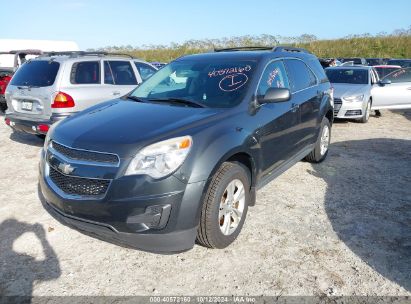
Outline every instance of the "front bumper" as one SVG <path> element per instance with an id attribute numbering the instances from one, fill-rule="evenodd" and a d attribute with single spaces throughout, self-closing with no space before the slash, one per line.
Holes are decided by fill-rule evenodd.
<path id="1" fill-rule="evenodd" d="M 144 176 L 131 176 L 114 178 L 111 182 L 106 194 L 100 198 L 79 198 L 61 194 L 47 175 L 48 164 L 42 154 L 39 182 L 42 197 L 47 208 L 56 218 L 76 228 L 90 233 L 110 242 L 118 243 L 151 252 L 178 252 L 190 249 L 194 246 L 195 241 L 203 190 L 205 186 L 205 181 L 191 184 L 185 184 L 172 175 L 162 180 L 154 181 Z"/>
<path id="2" fill-rule="evenodd" d="M 361 100 L 361 102 L 349 102 L 342 100 L 338 100 L 338 102 L 335 102 L 334 109 L 334 116 L 335 118 L 344 119 L 353 119 L 362 118 L 364 113 L 364 104 Z"/>
<path id="3" fill-rule="evenodd" d="M 11 113 L 6 113 L 5 118 L 7 120 L 9 120 L 11 128 L 16 131 L 21 132 L 38 135 L 45 135 L 48 131 L 41 131 L 39 128 L 40 125 L 50 126 L 56 122 L 61 120 L 73 114 L 55 114 L 51 115 L 50 119 L 40 119 L 33 117 L 31 118 L 27 117 L 23 117 L 17 114 Z"/>

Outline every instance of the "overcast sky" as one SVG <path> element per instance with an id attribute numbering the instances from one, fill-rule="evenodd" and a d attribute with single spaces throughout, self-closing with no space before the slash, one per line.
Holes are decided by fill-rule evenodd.
<path id="1" fill-rule="evenodd" d="M 51 0 L 25 1 L 18 4 L 14 1 L 0 0 L 2 27 L 0 38 L 22 39 L 72 40 L 77 42 L 81 49 L 96 48 L 111 45 L 125 45 L 140 46 L 144 44 L 167 44 L 173 42 L 182 42 L 190 39 L 219 38 L 233 36 L 266 34 L 286 36 L 296 36 L 306 33 L 315 35 L 320 38 L 337 38 L 352 34 L 388 32 L 401 28 L 408 28 L 411 24 L 411 0 L 374 1 L 366 0 L 324 1 L 326 0 L 297 1 L 257 0 L 253 1 L 209 0 L 180 0 L 169 1 L 119 0 L 115 1 L 97 0 Z"/>

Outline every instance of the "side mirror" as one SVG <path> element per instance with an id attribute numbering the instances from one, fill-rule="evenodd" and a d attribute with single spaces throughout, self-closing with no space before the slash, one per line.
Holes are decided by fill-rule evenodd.
<path id="1" fill-rule="evenodd" d="M 383 79 L 379 81 L 379 84 L 382 86 L 388 85 L 392 83 L 392 81 L 388 79 Z"/>
<path id="2" fill-rule="evenodd" d="M 264 96 L 257 101 L 261 104 L 283 102 L 287 101 L 291 99 L 291 93 L 289 89 L 285 88 L 269 88 L 266 92 Z"/>

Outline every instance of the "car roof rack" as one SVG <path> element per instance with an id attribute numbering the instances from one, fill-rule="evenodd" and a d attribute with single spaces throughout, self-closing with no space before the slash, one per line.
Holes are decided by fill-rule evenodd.
<path id="1" fill-rule="evenodd" d="M 272 47 L 268 46 L 245 46 L 243 47 L 234 47 L 228 48 L 214 49 L 214 52 L 218 52 L 237 51 L 262 51 L 266 50 L 274 52 L 295 52 L 311 54 L 309 51 L 303 48 L 299 48 L 287 46 L 276 46 Z"/>
<path id="2" fill-rule="evenodd" d="M 311 54 L 312 53 L 303 48 L 299 48 L 288 46 L 277 46 L 272 49 L 273 52 L 295 52 Z"/>
<path id="3" fill-rule="evenodd" d="M 214 48 L 214 52 L 221 52 L 238 51 L 251 51 L 266 50 L 270 50 L 274 49 L 272 47 L 260 46 L 244 46 L 242 47 L 237 47 L 223 48 L 217 49 L 219 48 Z"/>
<path id="4" fill-rule="evenodd" d="M 69 56 L 73 58 L 83 56 L 101 56 L 99 57 L 108 56 L 117 56 L 128 57 L 132 59 L 137 59 L 131 55 L 127 54 L 119 53 L 114 53 L 99 51 L 61 51 L 57 52 L 51 51 L 53 52 L 45 52 L 41 55 L 44 57 L 53 56 Z"/>

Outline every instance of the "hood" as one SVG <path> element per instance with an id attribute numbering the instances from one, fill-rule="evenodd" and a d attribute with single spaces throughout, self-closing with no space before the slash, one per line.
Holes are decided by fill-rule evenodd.
<path id="1" fill-rule="evenodd" d="M 341 99 L 342 97 L 360 95 L 364 94 L 365 95 L 369 95 L 370 87 L 370 85 L 366 84 L 345 84 L 333 83 L 332 85 L 334 89 L 334 96 L 335 98 L 339 98 Z"/>
<path id="2" fill-rule="evenodd" d="M 116 153 L 122 156 L 128 156 L 128 150 L 173 136 L 190 135 L 188 131 L 197 126 L 216 120 L 217 113 L 226 112 L 220 109 L 182 107 L 165 104 L 154 104 L 120 100 L 114 100 L 100 104 L 64 120 L 56 126 L 51 135 L 54 140 L 74 148 Z"/>

